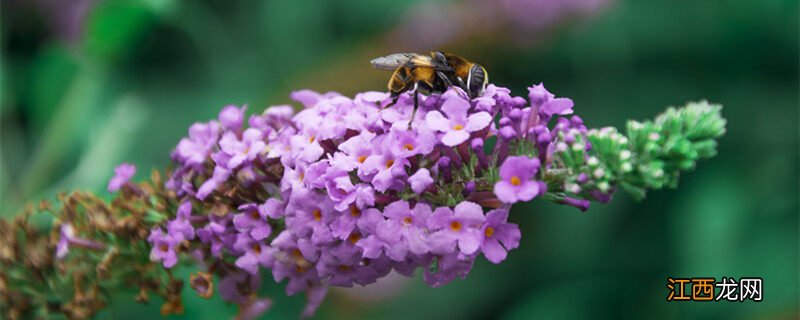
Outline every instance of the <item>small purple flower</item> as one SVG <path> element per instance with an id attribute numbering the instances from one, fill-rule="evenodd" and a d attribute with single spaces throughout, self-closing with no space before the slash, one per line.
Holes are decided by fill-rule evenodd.
<path id="1" fill-rule="evenodd" d="M 432 111 L 427 114 L 426 118 L 426 122 L 429 128 L 444 133 L 444 135 L 441 139 L 442 143 L 450 147 L 458 145 L 469 139 L 470 133 L 486 128 L 492 122 L 492 117 L 489 113 L 481 111 L 468 116 L 468 111 L 470 107 L 469 102 L 457 96 L 451 96 L 442 105 L 441 110 L 447 115 L 447 119 L 438 111 Z"/>
<path id="2" fill-rule="evenodd" d="M 319 133 L 317 132 L 305 132 L 305 133 L 294 135 L 289 139 L 292 153 L 296 159 L 308 163 L 313 162 L 320 158 L 324 154 L 324 150 L 320 144 L 321 138 L 318 137 Z M 309 131 L 316 130 L 314 129 L 310 129 Z"/>
<path id="3" fill-rule="evenodd" d="M 361 169 L 363 164 L 375 151 L 373 140 L 376 137 L 374 133 L 367 131 L 362 131 L 359 135 L 352 137 L 338 146 L 338 147 L 347 157 L 345 158 L 350 161 L 341 161 L 336 163 L 340 163 L 339 168 L 348 171 L 358 167 L 359 171 L 359 175 L 363 175 Z"/>
<path id="4" fill-rule="evenodd" d="M 244 114 L 247 107 L 246 105 L 240 108 L 233 105 L 228 105 L 221 110 L 218 117 L 221 124 L 228 130 L 235 132 L 240 132 L 244 117 Z"/>
<path id="5" fill-rule="evenodd" d="M 59 240 L 56 247 L 56 256 L 58 259 L 62 259 L 68 254 L 69 248 L 69 243 L 70 239 L 74 236 L 74 232 L 72 226 L 68 223 L 63 223 L 60 228 L 60 233 Z"/>
<path id="6" fill-rule="evenodd" d="M 361 209 L 369 205 L 374 205 L 374 189 L 367 184 L 361 183 L 357 185 L 353 185 L 350 177 L 346 172 L 342 172 L 338 177 L 330 178 L 325 184 L 326 189 L 330 198 L 335 202 L 335 209 L 341 211 L 346 211 L 354 202 L 357 209 Z"/>
<path id="7" fill-rule="evenodd" d="M 437 237 L 432 237 L 431 250 L 437 253 L 445 253 L 457 243 L 461 253 L 468 255 L 475 253 L 479 248 L 481 242 L 482 236 L 480 232 L 481 225 L 485 218 L 482 210 L 480 206 L 474 203 L 466 201 L 460 203 L 452 210 L 447 207 L 440 207 L 436 209 L 427 224 L 431 230 L 437 230 Z"/>
<path id="8" fill-rule="evenodd" d="M 339 213 L 334 210 L 332 201 L 325 195 L 318 194 L 314 191 L 305 191 L 298 195 L 292 194 L 293 198 L 286 210 L 287 214 L 286 224 L 288 228 L 293 230 L 298 236 L 305 237 L 310 234 L 313 243 L 317 245 L 329 244 L 334 241 L 331 231 L 330 226 Z"/>
<path id="9" fill-rule="evenodd" d="M 60 236 L 56 248 L 56 259 L 63 259 L 68 254 L 70 246 L 82 247 L 83 248 L 95 250 L 102 250 L 106 247 L 101 243 L 86 239 L 76 237 L 72 225 L 68 223 L 63 223 L 60 228 Z"/>
<path id="10" fill-rule="evenodd" d="M 108 191 L 113 193 L 117 191 L 129 182 L 131 178 L 136 174 L 136 168 L 133 164 L 124 163 L 117 166 L 114 170 L 115 174 L 110 180 L 108 184 Z"/>
<path id="11" fill-rule="evenodd" d="M 494 185 L 494 192 L 498 199 L 505 203 L 514 203 L 520 201 L 528 201 L 534 198 L 540 191 L 539 184 L 535 181 L 531 180 L 536 174 L 540 164 L 539 159 L 522 156 L 513 156 L 507 158 L 503 163 L 499 172 L 500 180 Z"/>
<path id="12" fill-rule="evenodd" d="M 555 98 L 555 95 L 551 93 L 546 89 L 542 83 L 528 87 L 529 94 L 528 97 L 532 105 L 539 110 L 543 104 L 552 99 Z"/>
<path id="13" fill-rule="evenodd" d="M 259 206 L 255 204 L 243 204 L 238 209 L 241 213 L 234 215 L 233 222 L 234 226 L 238 232 L 249 234 L 254 240 L 262 240 L 268 237 L 272 232 L 272 228 L 268 223 L 265 215 L 262 215 L 261 210 L 259 210 Z"/>
<path id="14" fill-rule="evenodd" d="M 555 98 L 555 95 L 546 90 L 542 83 L 528 88 L 529 90 L 529 98 L 532 108 L 536 113 L 530 116 L 529 125 L 526 127 L 532 127 L 538 124 L 545 124 L 550 120 L 553 115 L 565 115 L 573 113 L 572 109 L 574 105 L 573 100 L 566 98 Z M 542 119 L 539 121 L 535 121 L 538 119 Z"/>
<path id="15" fill-rule="evenodd" d="M 585 212 L 590 209 L 589 208 L 590 203 L 589 200 L 583 199 L 578 199 L 570 197 L 564 197 L 564 199 L 560 201 L 562 205 L 563 204 L 573 207 L 578 208 L 578 210 Z"/>
<path id="16" fill-rule="evenodd" d="M 248 235 L 244 234 L 239 234 L 234 245 L 234 249 L 243 253 L 236 261 L 236 266 L 254 275 L 258 273 L 259 266 L 267 268 L 273 267 L 274 259 L 273 255 L 274 249 L 270 247 L 262 240 L 256 240 Z"/>
<path id="17" fill-rule="evenodd" d="M 272 299 L 266 298 L 261 298 L 259 299 L 254 297 L 251 300 L 244 304 L 240 305 L 239 313 L 236 319 L 241 320 L 252 320 L 257 319 L 263 315 L 267 311 L 272 307 L 273 303 Z"/>
<path id="18" fill-rule="evenodd" d="M 214 171 L 211 178 L 205 181 L 198 190 L 196 194 L 196 198 L 202 201 L 210 194 L 214 191 L 229 178 L 231 172 L 226 168 L 222 166 L 218 165 L 214 168 Z"/>
<path id="19" fill-rule="evenodd" d="M 387 151 L 386 153 L 373 155 L 366 159 L 363 165 L 363 171 L 369 175 L 374 175 L 371 181 L 376 190 L 380 192 L 384 192 L 388 189 L 393 188 L 402 187 L 402 183 L 397 179 L 406 175 L 405 167 L 410 165 L 407 159 L 395 155 Z"/>
<path id="20" fill-rule="evenodd" d="M 436 143 L 436 135 L 430 130 L 423 126 L 415 128 L 415 130 L 407 130 L 407 127 L 397 130 L 392 130 L 387 139 L 392 153 L 404 158 L 408 158 L 412 156 L 420 154 L 423 155 L 430 153 L 433 149 Z"/>
<path id="21" fill-rule="evenodd" d="M 211 254 L 216 257 L 221 257 L 222 249 L 226 249 L 231 250 L 236 239 L 236 231 L 229 227 L 231 218 L 227 217 L 219 217 L 215 215 L 210 215 L 210 220 L 207 225 L 197 230 L 197 235 L 200 239 L 202 243 L 211 245 Z"/>
<path id="22" fill-rule="evenodd" d="M 482 229 L 483 236 L 483 240 L 481 244 L 481 250 L 486 258 L 491 262 L 497 264 L 505 259 L 508 251 L 518 247 L 521 236 L 519 228 L 516 224 L 507 223 L 508 212 L 508 208 L 494 209 L 487 214 L 485 223 Z"/>
<path id="23" fill-rule="evenodd" d="M 192 211 L 192 202 L 186 201 L 179 206 L 175 219 L 170 221 L 167 226 L 168 233 L 177 239 L 186 240 L 192 240 L 195 236 L 195 230 L 189 219 Z"/>
<path id="24" fill-rule="evenodd" d="M 572 100 L 568 98 L 557 98 L 549 101 L 541 106 L 540 113 L 550 116 L 555 115 L 566 115 L 574 113 L 572 109 L 574 105 Z"/>
<path id="25" fill-rule="evenodd" d="M 240 141 L 233 132 L 226 132 L 221 139 L 219 143 L 221 150 L 231 158 L 227 162 L 227 168 L 232 170 L 237 168 L 245 162 L 251 162 L 260 154 L 266 150 L 266 145 L 263 140 L 262 133 L 260 130 L 253 128 L 249 128 L 242 133 L 242 138 Z"/>
<path id="26" fill-rule="evenodd" d="M 436 267 L 434 268 L 437 272 L 432 272 L 430 267 L 425 269 L 424 279 L 427 284 L 433 287 L 440 287 L 443 285 L 448 283 L 457 278 L 465 278 L 471 269 L 474 263 L 474 258 L 470 258 L 462 259 L 459 253 L 455 253 L 447 254 L 439 257 L 436 261 Z"/>
<path id="27" fill-rule="evenodd" d="M 415 193 L 419 195 L 423 193 L 426 189 L 434 183 L 429 170 L 425 168 L 420 168 L 416 173 L 408 178 L 408 181 L 412 189 Z"/>
<path id="28" fill-rule="evenodd" d="M 289 280 L 285 288 L 287 295 L 292 295 L 306 290 L 311 286 L 320 283 L 320 278 L 317 272 L 317 269 L 306 260 L 300 260 L 306 263 L 297 263 L 293 261 L 277 261 L 272 268 L 273 277 L 277 283 L 287 279 Z M 299 248 L 297 251 L 293 250 L 292 255 L 294 255 L 294 252 L 300 252 Z"/>
<path id="29" fill-rule="evenodd" d="M 257 319 L 260 317 L 272 307 L 272 299 L 267 298 L 263 298 L 259 299 L 254 296 L 248 302 L 239 305 L 239 314 L 235 319 L 242 320 L 252 320 Z"/>
<path id="30" fill-rule="evenodd" d="M 224 301 L 236 303 L 240 304 L 248 302 L 252 297 L 252 293 L 258 290 L 261 280 L 259 274 L 253 275 L 241 270 L 232 270 L 231 272 L 227 272 L 220 280 L 219 285 L 219 292 L 221 297 Z"/>
<path id="31" fill-rule="evenodd" d="M 306 291 L 306 299 L 307 301 L 302 312 L 301 317 L 303 319 L 312 318 L 319 307 L 327 295 L 328 291 L 328 287 L 324 285 L 318 285 L 310 287 Z"/>
<path id="32" fill-rule="evenodd" d="M 386 253 L 394 261 L 404 261 L 408 252 L 418 255 L 424 254 L 428 252 L 427 236 L 425 228 L 429 218 L 432 214 L 431 207 L 423 203 L 419 203 L 411 210 L 408 201 L 396 201 L 386 206 L 384 213 L 388 220 L 378 223 L 376 227 L 376 233 L 380 235 L 385 234 L 380 238 L 391 239 L 392 236 L 398 239 L 392 243 L 387 243 Z"/>
<path id="33" fill-rule="evenodd" d="M 285 203 L 283 201 L 273 198 L 271 198 L 266 200 L 263 204 L 259 205 L 258 210 L 262 217 L 267 217 L 273 219 L 279 219 L 285 216 L 285 212 L 284 211 L 285 207 Z"/>
<path id="34" fill-rule="evenodd" d="M 220 131 L 219 123 L 215 121 L 207 123 L 196 123 L 191 126 L 189 130 L 189 134 L 188 138 L 183 138 L 177 146 L 174 156 L 182 163 L 187 166 L 201 170 L 209 155 L 218 142 Z"/>
<path id="35" fill-rule="evenodd" d="M 324 278 L 328 278 L 330 284 L 343 287 L 351 287 L 354 282 L 359 278 L 360 271 L 366 271 L 359 264 L 361 258 L 360 254 L 361 250 L 350 241 L 342 241 L 320 252 L 320 259 L 316 266 L 319 276 Z"/>
<path id="36" fill-rule="evenodd" d="M 174 237 L 170 234 L 166 234 L 160 229 L 152 229 L 147 241 L 150 242 L 152 247 L 150 255 L 150 259 L 155 262 L 161 262 L 165 268 L 171 268 L 178 262 L 176 249 L 182 240 Z"/>
<path id="37" fill-rule="evenodd" d="M 295 91 L 290 94 L 290 98 L 303 104 L 305 108 L 312 108 L 316 106 L 318 102 L 326 100 L 331 98 L 340 96 L 340 94 L 334 92 L 330 92 L 323 94 L 321 94 L 315 91 L 307 89 Z"/>

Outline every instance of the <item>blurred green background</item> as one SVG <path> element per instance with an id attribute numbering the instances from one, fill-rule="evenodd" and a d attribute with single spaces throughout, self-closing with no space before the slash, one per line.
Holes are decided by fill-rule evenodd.
<path id="1" fill-rule="evenodd" d="M 404 2 L 387 0 L 303 1 L 179 1 L 3 0 L 0 117 L 0 212 L 7 216 L 19 211 L 25 203 L 77 188 L 103 193 L 114 166 L 124 160 L 138 165 L 140 178 L 151 168 L 165 168 L 172 148 L 193 122 L 212 119 L 225 104 L 249 104 L 249 112 L 259 112 L 271 104 L 289 103 L 288 93 L 302 88 L 347 93 L 383 89 L 390 74 L 370 68 L 369 59 L 389 52 L 447 50 L 483 63 L 494 82 L 524 96 L 529 85 L 543 81 L 551 92 L 574 99 L 577 111 L 590 126 L 623 125 L 625 120 L 650 118 L 665 107 L 703 98 L 723 105 L 729 128 L 716 158 L 700 163 L 696 171 L 684 175 L 678 189 L 654 191 L 641 203 L 620 192 L 610 205 L 595 204 L 587 213 L 538 201 L 515 207 L 511 217 L 523 230 L 522 244 L 499 266 L 480 259 L 469 277 L 438 289 L 427 288 L 420 279 L 391 278 L 366 288 L 334 291 L 316 315 L 320 318 L 376 318 L 551 319 L 580 318 L 800 318 L 800 241 L 798 93 L 798 1 L 715 1 L 533 0 Z M 667 302 L 666 277 L 763 277 L 763 302 Z M 158 316 L 159 303 L 136 305 L 130 293 L 122 293 L 100 318 L 133 319 Z M 185 319 L 225 319 L 236 312 L 217 298 L 205 301 L 187 292 Z M 297 318 L 304 300 L 301 296 L 287 298 L 268 276 L 262 289 L 277 301 L 267 318 Z"/>

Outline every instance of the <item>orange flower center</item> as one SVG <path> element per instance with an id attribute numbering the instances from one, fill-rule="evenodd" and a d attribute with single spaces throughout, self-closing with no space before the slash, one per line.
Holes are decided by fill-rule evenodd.
<path id="1" fill-rule="evenodd" d="M 251 213 L 250 214 L 252 219 L 259 219 L 260 217 L 259 212 L 257 211 L 251 211 Z"/>
<path id="2" fill-rule="evenodd" d="M 256 254 L 260 254 L 261 252 L 261 246 L 257 243 L 256 243 L 252 245 L 252 249 Z"/>
<path id="3" fill-rule="evenodd" d="M 349 241 L 353 244 L 357 243 L 361 238 L 361 236 L 359 233 L 355 232 L 356 233 L 352 233 L 348 238 Z"/>
<path id="4" fill-rule="evenodd" d="M 402 222 L 407 225 L 410 225 L 413 221 L 412 217 L 406 217 L 402 219 Z"/>
<path id="5" fill-rule="evenodd" d="M 351 216 L 356 217 L 358 217 L 359 216 L 361 212 L 356 206 L 352 205 L 350 207 L 350 212 Z"/>
<path id="6" fill-rule="evenodd" d="M 484 232 L 486 237 L 491 237 L 494 233 L 494 229 L 491 227 L 487 227 Z"/>
<path id="7" fill-rule="evenodd" d="M 452 221 L 450 225 L 451 230 L 455 231 L 459 231 L 462 227 L 462 224 L 458 221 Z"/>
<path id="8" fill-rule="evenodd" d="M 414 149 L 414 145 L 409 143 L 405 143 L 407 144 L 404 144 L 404 148 L 409 151 L 413 151 Z"/>
<path id="9" fill-rule="evenodd" d="M 316 137 L 312 135 L 309 139 L 309 143 L 313 143 L 315 141 Z"/>
<path id="10" fill-rule="evenodd" d="M 298 265 L 297 267 L 296 265 L 295 271 L 298 273 L 303 273 L 307 271 L 307 268 L 301 267 L 303 266 Z"/>
<path id="11" fill-rule="evenodd" d="M 457 124 L 455 125 L 454 125 L 453 129 L 457 131 L 459 131 L 463 129 L 464 127 L 463 125 Z"/>
<path id="12" fill-rule="evenodd" d="M 367 158 L 368 157 L 364 155 L 357 157 L 357 161 L 360 163 L 364 163 L 364 162 Z"/>
<path id="13" fill-rule="evenodd" d="M 322 215 L 321 216 L 321 211 L 320 209 L 316 209 L 312 211 L 312 214 L 315 221 L 321 221 Z"/>
<path id="14" fill-rule="evenodd" d="M 510 180 L 510 183 L 514 186 L 519 186 L 521 184 L 521 180 L 520 178 L 516 176 L 512 176 Z"/>
<path id="15" fill-rule="evenodd" d="M 386 163 L 386 167 L 387 169 L 391 167 L 394 163 L 394 160 L 392 159 L 388 160 Z"/>
<path id="16" fill-rule="evenodd" d="M 302 253 L 299 249 L 294 249 L 292 252 L 293 257 L 298 258 L 303 258 Z"/>
<path id="17" fill-rule="evenodd" d="M 339 265 L 337 269 L 340 271 L 344 272 L 348 272 L 352 271 L 352 268 L 349 266 L 343 265 Z"/>
<path id="18" fill-rule="evenodd" d="M 164 244 L 160 245 L 160 250 L 164 252 L 167 252 L 169 250 L 169 246 L 167 244 Z"/>

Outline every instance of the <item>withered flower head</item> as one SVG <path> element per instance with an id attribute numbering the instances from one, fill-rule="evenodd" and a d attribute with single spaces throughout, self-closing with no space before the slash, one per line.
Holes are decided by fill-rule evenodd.
<path id="1" fill-rule="evenodd" d="M 190 275 L 190 285 L 193 290 L 200 296 L 207 299 L 213 295 L 214 289 L 214 284 L 212 276 L 210 273 L 199 271 Z"/>

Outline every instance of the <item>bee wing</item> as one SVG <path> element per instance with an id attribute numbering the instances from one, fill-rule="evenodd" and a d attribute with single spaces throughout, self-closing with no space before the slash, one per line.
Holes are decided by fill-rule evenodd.
<path id="1" fill-rule="evenodd" d="M 374 59 L 370 62 L 376 69 L 393 70 L 400 67 L 407 67 L 412 65 L 419 66 L 431 66 L 430 60 L 428 57 L 413 53 L 396 53 Z"/>

